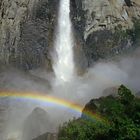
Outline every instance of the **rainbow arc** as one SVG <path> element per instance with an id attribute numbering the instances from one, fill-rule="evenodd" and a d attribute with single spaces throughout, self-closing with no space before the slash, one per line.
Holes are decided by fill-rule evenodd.
<path id="1" fill-rule="evenodd" d="M 30 101 L 42 103 L 46 105 L 51 104 L 59 106 L 68 108 L 75 111 L 79 113 L 82 113 L 88 117 L 94 120 L 101 121 L 108 124 L 107 120 L 106 120 L 98 114 L 92 112 L 88 110 L 84 110 L 86 111 L 82 112 L 83 111 L 83 107 L 79 105 L 64 99 L 56 98 L 56 97 L 41 93 L 31 92 L 25 92 L 9 91 L 0 91 L 0 98 L 6 97 L 10 97 L 10 98 Z"/>

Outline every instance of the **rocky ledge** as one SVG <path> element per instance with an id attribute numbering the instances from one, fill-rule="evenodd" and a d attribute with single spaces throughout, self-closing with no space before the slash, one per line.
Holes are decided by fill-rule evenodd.
<path id="1" fill-rule="evenodd" d="M 138 0 L 99 0 L 101 1 L 93 0 L 71 0 L 71 16 L 75 32 L 76 40 L 81 44 L 77 43 L 76 47 L 83 51 L 87 61 L 86 65 L 91 66 L 94 62 L 95 61 L 99 59 L 106 58 L 116 55 L 118 55 L 133 49 L 139 46 L 138 41 L 139 36 L 140 32 L 140 1 Z M 83 58 L 83 53 L 82 56 Z"/>

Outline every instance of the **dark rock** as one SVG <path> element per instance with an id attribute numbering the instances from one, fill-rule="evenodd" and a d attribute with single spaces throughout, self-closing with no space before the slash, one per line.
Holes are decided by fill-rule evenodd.
<path id="1" fill-rule="evenodd" d="M 35 108 L 32 112 L 27 118 L 24 123 L 23 136 L 23 138 L 21 139 L 26 140 L 32 140 L 32 139 L 41 135 L 45 133 L 46 132 L 52 131 L 51 130 L 51 124 L 49 119 L 49 115 L 46 112 L 46 111 L 40 108 Z"/>
<path id="2" fill-rule="evenodd" d="M 125 0 L 125 2 L 128 7 L 132 6 L 132 1 L 130 0 Z"/>

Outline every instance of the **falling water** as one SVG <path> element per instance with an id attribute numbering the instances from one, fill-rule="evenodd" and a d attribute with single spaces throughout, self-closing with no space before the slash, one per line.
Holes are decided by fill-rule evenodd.
<path id="1" fill-rule="evenodd" d="M 70 18 L 70 0 L 61 0 L 60 2 L 60 6 L 59 13 L 57 31 L 56 36 L 55 47 L 57 55 L 57 59 L 55 59 L 55 63 L 53 67 L 54 69 L 55 74 L 57 79 L 63 81 L 70 81 L 72 79 L 74 71 L 73 53 L 73 41 L 72 30 L 71 26 L 72 26 Z"/>

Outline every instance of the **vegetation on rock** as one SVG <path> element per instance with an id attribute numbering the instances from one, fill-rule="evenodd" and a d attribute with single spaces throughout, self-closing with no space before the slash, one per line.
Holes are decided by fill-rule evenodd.
<path id="1" fill-rule="evenodd" d="M 79 119 L 75 119 L 66 123 L 61 127 L 60 126 L 59 135 L 59 140 L 139 140 L 140 138 L 140 99 L 134 96 L 129 89 L 128 90 L 125 86 L 121 85 L 118 90 L 118 94 L 116 97 L 112 96 L 102 97 L 100 99 L 92 100 L 87 104 L 84 110 L 89 110 L 89 109 L 94 112 L 99 114 L 109 122 L 109 123 L 105 124 L 104 122 L 98 120 L 94 121 L 88 119 L 83 117 L 84 115 L 80 118 Z M 95 109 L 93 110 L 90 109 Z"/>

